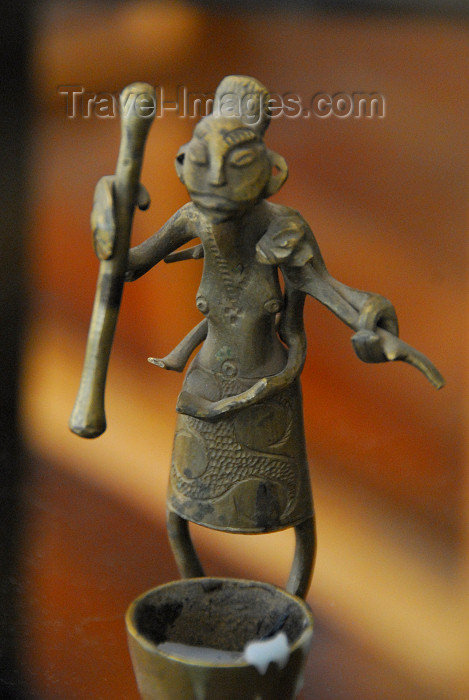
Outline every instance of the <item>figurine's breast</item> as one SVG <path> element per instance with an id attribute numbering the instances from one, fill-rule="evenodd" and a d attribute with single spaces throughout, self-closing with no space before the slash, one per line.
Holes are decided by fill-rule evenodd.
<path id="1" fill-rule="evenodd" d="M 202 237 L 204 249 L 204 271 L 196 299 L 196 305 L 201 312 L 213 320 L 224 320 L 232 324 L 243 319 L 258 319 L 266 314 L 275 314 L 282 309 L 282 295 L 275 266 L 260 264 L 256 258 L 256 245 L 263 232 L 262 227 L 254 228 L 232 222 L 219 226 L 207 226 Z"/>
<path id="2" fill-rule="evenodd" d="M 229 261 L 211 260 L 206 258 L 204 271 L 199 289 L 196 296 L 196 305 L 199 311 L 213 321 L 226 322 L 232 324 L 240 323 L 243 319 L 247 322 L 259 320 L 263 316 L 277 313 L 283 309 L 283 298 L 275 268 L 261 265 L 255 261 L 234 264 Z"/>

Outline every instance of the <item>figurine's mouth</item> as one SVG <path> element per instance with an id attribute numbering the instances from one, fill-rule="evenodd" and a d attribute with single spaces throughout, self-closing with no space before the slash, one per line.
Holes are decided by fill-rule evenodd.
<path id="1" fill-rule="evenodd" d="M 208 194 L 195 192 L 191 192 L 190 195 L 193 202 L 202 208 L 224 212 L 230 212 L 235 211 L 239 208 L 239 204 L 218 195 Z"/>

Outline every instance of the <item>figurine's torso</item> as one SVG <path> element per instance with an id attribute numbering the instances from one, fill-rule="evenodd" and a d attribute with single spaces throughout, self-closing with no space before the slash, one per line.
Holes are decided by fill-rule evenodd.
<path id="1" fill-rule="evenodd" d="M 187 519 L 212 528 L 241 532 L 261 532 L 278 530 L 295 524 L 311 516 L 312 512 L 308 469 L 304 442 L 300 385 L 298 381 L 286 389 L 259 403 L 210 422 L 186 415 L 178 416 L 168 496 L 168 507 Z M 238 394 L 252 386 L 256 379 L 280 372 L 285 366 L 287 351 L 276 333 L 276 314 L 282 310 L 283 300 L 276 266 L 263 264 L 256 259 L 256 245 L 268 226 L 266 211 L 262 208 L 253 216 L 216 224 L 202 218 L 199 224 L 199 235 L 204 247 L 204 271 L 196 299 L 197 307 L 208 319 L 208 337 L 188 370 L 183 389 L 211 401 Z"/>
<path id="2" fill-rule="evenodd" d="M 197 363 L 204 368 L 227 375 L 253 379 L 277 373 L 283 368 L 286 360 L 286 352 L 279 340 L 275 328 L 276 314 L 282 309 L 283 301 L 276 267 L 262 264 L 256 260 L 255 251 L 256 244 L 263 234 L 267 221 L 260 211 L 257 215 L 215 224 L 205 220 L 201 222 L 200 236 L 204 249 L 204 271 L 196 299 L 197 308 L 208 318 L 208 335 L 197 357 Z"/>

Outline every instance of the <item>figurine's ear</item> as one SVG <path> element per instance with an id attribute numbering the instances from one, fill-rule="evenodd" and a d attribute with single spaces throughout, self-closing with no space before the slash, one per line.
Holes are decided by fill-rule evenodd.
<path id="1" fill-rule="evenodd" d="M 183 171 L 183 167 L 186 151 L 187 145 L 183 145 L 179 150 L 175 160 L 175 166 L 176 172 L 181 182 L 184 184 Z"/>
<path id="2" fill-rule="evenodd" d="M 265 198 L 269 197 L 276 193 L 279 190 L 286 180 L 288 176 L 288 167 L 284 158 L 280 155 L 268 149 L 267 154 L 271 164 L 272 171 L 271 176 L 267 184 L 265 191 Z"/>

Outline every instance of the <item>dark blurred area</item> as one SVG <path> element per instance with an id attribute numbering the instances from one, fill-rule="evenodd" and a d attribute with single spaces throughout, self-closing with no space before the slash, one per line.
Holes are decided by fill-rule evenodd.
<path id="1" fill-rule="evenodd" d="M 318 623 L 302 698 L 313 699 L 461 700 L 468 696 L 469 472 L 467 461 L 467 254 L 469 47 L 466 2 L 337 1 L 249 4 L 221 2 L 45 2 L 37 9 L 24 2 L 7 4 L 1 21 L 2 80 L 0 86 L 2 230 L 0 234 L 0 318 L 2 333 L 2 379 L 0 391 L 0 697 L 9 700 L 137 699 L 137 694 L 126 648 L 123 615 L 131 599 L 146 589 L 177 577 L 164 532 L 164 500 L 180 378 L 147 367 L 146 356 L 166 354 L 199 319 L 194 301 L 201 270 L 199 262 L 161 267 L 125 291 L 109 373 L 107 433 L 96 441 L 86 442 L 68 433 L 67 422 L 79 380 L 97 270 L 90 242 L 89 217 L 95 181 L 114 170 L 119 140 L 119 121 L 80 113 L 70 120 L 58 86 L 75 85 L 90 93 L 116 93 L 135 79 L 161 86 L 168 100 L 175 100 L 178 85 L 195 92 L 212 92 L 225 73 L 251 73 L 279 94 L 379 92 L 387 99 L 384 119 L 277 119 L 270 127 L 266 143 L 288 159 L 291 178 L 275 200 L 297 208 L 311 224 L 332 274 L 347 284 L 385 294 L 397 307 L 403 338 L 426 353 L 446 376 L 448 386 L 438 394 L 414 371 L 400 364 L 374 367 L 360 364 L 350 348 L 350 332 L 324 309 L 309 301 L 306 312 L 309 354 L 303 377 L 306 432 L 318 518 L 319 552 L 310 601 Z M 142 178 L 154 201 L 149 213 L 136 216 L 134 242 L 145 239 L 188 199 L 172 168 L 174 154 L 190 137 L 195 121 L 169 112 L 151 128 Z M 292 555 L 289 538 L 221 538 L 197 531 L 196 538 L 209 574 L 259 577 L 283 585 Z"/>
<path id="2" fill-rule="evenodd" d="M 2 139 L 0 154 L 0 192 L 2 215 L 2 230 L 0 234 L 0 324 L 2 341 L 0 401 L 0 503 L 1 523 L 0 552 L 0 695 L 5 699 L 22 697 L 21 673 L 19 669 L 18 649 L 19 581 L 20 556 L 24 519 L 22 492 L 25 482 L 25 471 L 21 436 L 18 424 L 19 378 L 27 293 L 24 260 L 27 207 L 27 150 L 30 98 L 28 74 L 29 18 L 25 2 L 7 5 L 2 13 L 0 49 L 2 72 L 0 84 L 0 120 Z"/>

